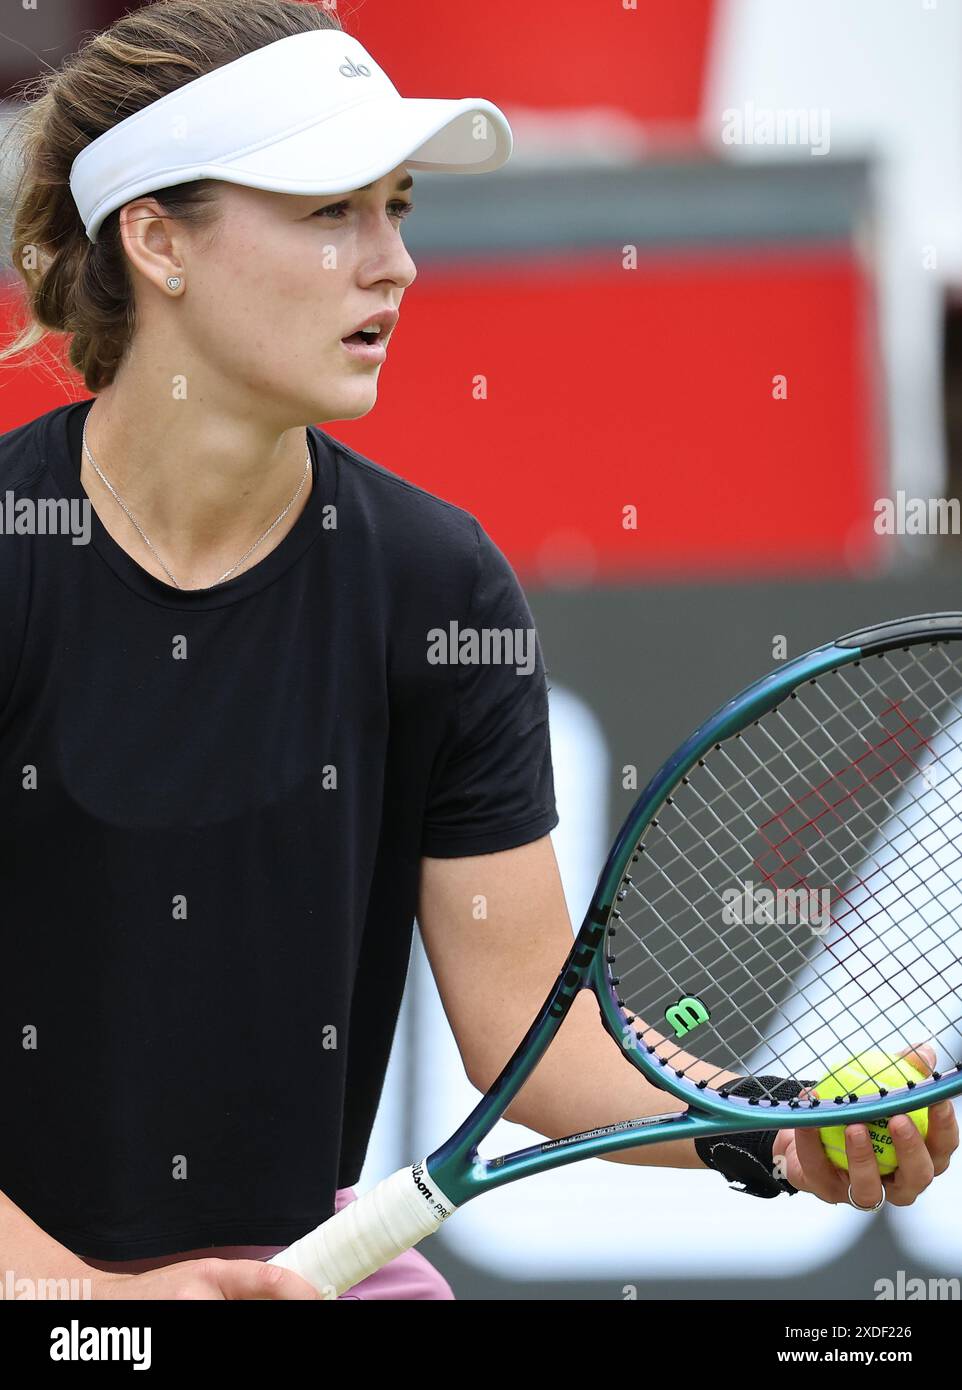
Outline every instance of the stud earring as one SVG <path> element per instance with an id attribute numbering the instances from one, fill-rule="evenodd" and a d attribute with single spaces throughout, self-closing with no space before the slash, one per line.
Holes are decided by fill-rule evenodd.
<path id="1" fill-rule="evenodd" d="M 166 284 L 171 291 L 175 291 L 181 287 L 182 281 L 181 277 L 175 276 L 167 277 Z"/>

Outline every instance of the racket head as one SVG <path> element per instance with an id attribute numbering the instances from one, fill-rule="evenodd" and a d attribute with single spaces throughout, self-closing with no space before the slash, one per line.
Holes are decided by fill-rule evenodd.
<path id="1" fill-rule="evenodd" d="M 588 983 L 598 996 L 605 1025 L 631 1062 L 657 1084 L 725 1130 L 832 1123 L 848 1123 L 930 1105 L 962 1087 L 962 613 L 911 617 L 839 638 L 752 684 L 708 719 L 655 774 L 629 813 L 606 864 L 579 939 L 589 957 L 582 974 L 569 969 L 567 993 Z M 818 1084 L 851 1057 L 871 1052 L 894 1055 L 931 1039 L 938 1061 L 930 1078 L 893 1087 L 891 1074 L 873 1069 L 878 1089 L 825 1102 L 810 1094 L 776 1100 L 771 1077 Z M 731 1074 L 756 1081 L 752 1097 L 731 1095 Z"/>

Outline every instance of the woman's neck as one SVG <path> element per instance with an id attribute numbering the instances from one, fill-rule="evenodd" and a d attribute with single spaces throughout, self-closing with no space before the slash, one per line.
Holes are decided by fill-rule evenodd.
<path id="1" fill-rule="evenodd" d="M 84 454 L 80 479 L 98 516 L 112 538 L 146 570 L 168 583 L 172 574 L 181 588 L 208 588 L 244 555 L 301 490 L 286 515 L 234 573 L 258 564 L 287 535 L 305 506 L 312 487 L 304 425 L 280 431 L 247 414 L 214 407 L 201 395 L 201 402 L 132 388 L 127 382 L 114 383 L 97 397 L 87 417 L 86 440 L 93 459 L 151 542 L 154 555 Z"/>

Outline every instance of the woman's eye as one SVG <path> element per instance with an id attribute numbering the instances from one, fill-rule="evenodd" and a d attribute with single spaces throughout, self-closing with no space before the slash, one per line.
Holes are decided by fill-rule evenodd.
<path id="1" fill-rule="evenodd" d="M 349 204 L 345 202 L 341 202 L 326 206 L 316 211 L 313 216 L 317 217 L 332 218 L 338 220 L 349 211 Z M 414 205 L 413 201 L 395 200 L 389 206 L 391 210 L 390 215 L 403 221 L 413 211 Z"/>

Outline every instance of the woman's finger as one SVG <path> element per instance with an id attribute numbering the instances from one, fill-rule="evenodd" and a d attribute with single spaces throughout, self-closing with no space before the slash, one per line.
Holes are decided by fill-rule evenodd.
<path id="1" fill-rule="evenodd" d="M 938 1176 L 948 1168 L 951 1156 L 959 1146 L 960 1138 L 958 1119 L 955 1107 L 951 1101 L 945 1100 L 929 1108 L 929 1124 L 926 1145 L 933 1161 L 935 1175 Z"/>
<path id="2" fill-rule="evenodd" d="M 847 1175 L 830 1161 L 816 1128 L 805 1127 L 794 1130 L 795 1144 L 795 1156 L 800 1167 L 803 1180 L 801 1184 L 789 1177 L 795 1186 L 802 1186 L 827 1202 L 834 1204 L 846 1201 L 848 1180 Z"/>
<path id="3" fill-rule="evenodd" d="M 852 1199 L 857 1206 L 866 1209 L 874 1207 L 882 1196 L 882 1182 L 872 1140 L 865 1124 L 854 1124 L 845 1127 L 845 1147 L 849 1165 L 848 1174 Z"/>
<path id="4" fill-rule="evenodd" d="M 927 1077 L 931 1074 L 935 1067 L 937 1058 L 935 1048 L 931 1041 L 921 1045 L 905 1048 L 896 1055 L 908 1061 L 910 1065 Z"/>
<path id="5" fill-rule="evenodd" d="M 888 1195 L 893 1204 L 903 1206 L 912 1204 L 919 1194 L 927 1188 L 935 1176 L 934 1163 L 926 1144 L 911 1119 L 903 1115 L 891 1117 L 888 1124 L 895 1148 L 898 1164 L 889 1186 Z"/>

